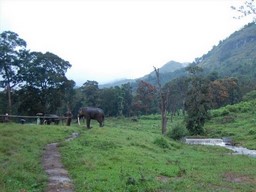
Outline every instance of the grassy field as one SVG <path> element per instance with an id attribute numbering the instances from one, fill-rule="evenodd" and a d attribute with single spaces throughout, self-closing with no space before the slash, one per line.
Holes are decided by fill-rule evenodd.
<path id="1" fill-rule="evenodd" d="M 62 160 L 72 179 L 76 188 L 76 192 L 95 191 L 118 191 L 122 192 L 129 191 L 153 192 L 182 191 L 246 191 L 250 192 L 256 190 L 256 158 L 239 155 L 232 155 L 231 151 L 220 147 L 186 145 L 179 141 L 175 141 L 166 136 L 161 136 L 160 121 L 160 116 L 156 115 L 142 117 L 136 122 L 123 118 L 106 118 L 105 127 L 100 129 L 97 123 L 93 121 L 93 128 L 89 130 L 83 127 L 79 127 L 75 124 L 70 127 L 62 126 L 45 126 L 13 124 L 0 124 L 0 192 L 15 192 L 42 191 L 47 183 L 47 177 L 43 170 L 41 163 L 42 152 L 46 143 L 58 142 L 62 156 Z M 237 105 L 212 111 L 212 118 L 205 126 L 209 137 L 231 137 L 237 143 L 255 150 L 256 129 L 255 112 Z M 63 142 L 73 132 L 79 132 L 81 136 L 69 142 Z M 175 117 L 173 122 L 168 122 L 168 128 L 171 129 L 172 125 L 178 122 L 182 122 L 182 117 Z"/>

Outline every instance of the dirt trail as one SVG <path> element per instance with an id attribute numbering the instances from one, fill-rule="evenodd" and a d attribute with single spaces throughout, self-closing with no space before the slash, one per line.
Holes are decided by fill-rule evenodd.
<path id="1" fill-rule="evenodd" d="M 58 143 L 51 143 L 46 146 L 45 151 L 43 155 L 42 160 L 43 167 L 45 171 L 49 177 L 48 184 L 46 191 L 47 192 L 74 192 L 74 187 L 70 178 L 69 178 L 67 170 L 66 170 L 61 162 L 61 158 L 60 154 L 58 150 Z M 78 134 L 74 133 L 73 133 L 71 137 L 65 141 L 69 141 L 78 136 Z"/>

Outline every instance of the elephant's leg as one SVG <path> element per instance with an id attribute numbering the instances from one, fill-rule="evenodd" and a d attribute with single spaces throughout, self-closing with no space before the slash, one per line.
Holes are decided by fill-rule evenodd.
<path id="1" fill-rule="evenodd" d="M 104 125 L 103 120 L 104 119 L 100 118 L 97 120 L 99 123 L 100 127 L 103 127 Z"/>
<path id="2" fill-rule="evenodd" d="M 91 128 L 90 125 L 90 121 L 91 119 L 90 118 L 86 118 L 86 122 L 87 128 Z"/>

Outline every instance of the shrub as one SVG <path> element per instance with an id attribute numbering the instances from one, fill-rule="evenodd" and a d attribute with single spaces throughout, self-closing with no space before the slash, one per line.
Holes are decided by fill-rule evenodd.
<path id="1" fill-rule="evenodd" d="M 228 115 L 226 116 L 225 116 L 222 118 L 220 123 L 224 123 L 223 124 L 227 123 L 231 123 L 235 121 L 236 116 L 232 115 Z"/>
<path id="2" fill-rule="evenodd" d="M 175 123 L 177 124 L 173 124 L 171 131 L 168 133 L 169 137 L 175 140 L 178 140 L 187 135 L 188 135 L 188 131 L 185 126 L 181 123 Z"/>
<path id="3" fill-rule="evenodd" d="M 168 144 L 167 140 L 162 137 L 160 138 L 155 139 L 154 144 L 155 144 L 164 149 L 169 148 L 170 148 L 169 144 Z"/>
<path id="4" fill-rule="evenodd" d="M 226 109 L 224 109 L 221 114 L 223 116 L 229 115 L 229 111 Z"/>
<path id="5" fill-rule="evenodd" d="M 243 98 L 244 101 L 248 101 L 256 99 L 256 90 L 254 90 L 246 94 Z"/>

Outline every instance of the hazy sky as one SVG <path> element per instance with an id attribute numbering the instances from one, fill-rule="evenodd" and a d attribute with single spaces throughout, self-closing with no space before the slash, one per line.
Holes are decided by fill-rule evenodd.
<path id="1" fill-rule="evenodd" d="M 162 66 L 170 60 L 174 60 L 180 62 L 190 62 L 206 53 L 221 40 L 223 40 L 231 34 L 242 27 L 247 21 L 233 19 L 235 12 L 229 7 L 242 1 L 236 0 L 0 0 L 0 33 L 9 30 L 15 32 L 23 39 L 27 42 L 28 48 L 32 51 L 39 51 L 44 53 L 49 51 L 70 62 L 73 67 L 67 71 L 67 77 L 76 81 L 77 85 L 80 85 L 88 80 L 94 80 L 103 83 L 123 78 L 135 78 L 140 77 L 152 71 L 154 66 L 158 68 Z"/>

